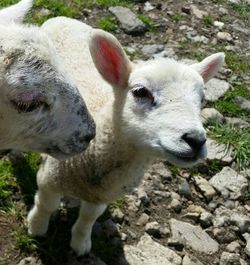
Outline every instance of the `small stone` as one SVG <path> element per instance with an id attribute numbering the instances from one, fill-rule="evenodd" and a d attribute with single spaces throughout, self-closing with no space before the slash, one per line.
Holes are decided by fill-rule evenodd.
<path id="1" fill-rule="evenodd" d="M 17 264 L 20 265 L 42 265 L 41 259 L 40 261 L 38 258 L 32 257 L 27 257 L 23 259 Z"/>
<path id="2" fill-rule="evenodd" d="M 223 96 L 229 89 L 229 83 L 223 80 L 217 79 L 218 78 L 213 78 L 206 83 L 205 98 L 208 101 L 213 102 L 217 100 Z"/>
<path id="3" fill-rule="evenodd" d="M 148 223 L 149 219 L 149 217 L 146 213 L 142 213 L 142 214 L 139 218 L 136 224 L 137 225 L 139 226 L 143 226 Z"/>
<path id="4" fill-rule="evenodd" d="M 230 252 L 231 253 L 239 253 L 241 248 L 241 246 L 238 241 L 234 241 L 232 242 L 226 246 L 226 251 Z"/>
<path id="5" fill-rule="evenodd" d="M 210 201 L 213 197 L 214 196 L 216 195 L 216 192 L 209 182 L 205 179 L 200 176 L 194 176 L 194 179 L 195 183 L 202 193 L 207 200 Z"/>
<path id="6" fill-rule="evenodd" d="M 128 228 L 127 233 L 132 239 L 136 239 L 137 238 L 137 234 L 131 230 L 129 229 Z"/>
<path id="7" fill-rule="evenodd" d="M 210 120 L 216 121 L 220 123 L 222 123 L 224 121 L 224 117 L 223 116 L 220 112 L 213 108 L 205 108 L 201 110 L 202 121 L 203 123 L 207 123 Z"/>
<path id="8" fill-rule="evenodd" d="M 111 216 L 112 216 L 113 221 L 118 223 L 122 223 L 124 218 L 124 213 L 118 208 L 114 208 L 116 209 L 112 210 Z"/>
<path id="9" fill-rule="evenodd" d="M 240 265 L 240 256 L 241 255 L 232 253 L 226 252 L 222 252 L 222 255 L 221 256 L 219 265 Z"/>
<path id="10" fill-rule="evenodd" d="M 198 252 L 210 254 L 214 253 L 218 251 L 219 247 L 218 243 L 212 239 L 209 235 L 198 226 L 194 226 L 188 223 L 183 222 L 175 219 L 171 219 L 169 223 L 170 223 L 170 225 L 172 236 L 173 239 L 183 244 L 187 247 L 191 247 L 194 251 L 198 251 Z M 206 244 L 203 243 L 206 242 Z"/>
<path id="11" fill-rule="evenodd" d="M 248 257 L 250 257 L 250 234 L 246 233 L 244 233 L 243 236 L 246 241 L 246 246 L 244 250 Z"/>
<path id="12" fill-rule="evenodd" d="M 158 53 L 164 50 L 164 45 L 161 45 L 153 44 L 151 45 L 144 45 L 142 49 L 142 53 L 148 57 L 150 57 L 157 53 Z"/>
<path id="13" fill-rule="evenodd" d="M 210 138 L 207 138 L 207 143 L 206 141 L 208 153 L 207 154 L 207 160 L 218 160 L 225 163 L 230 163 L 234 160 L 233 159 L 231 155 L 231 149 L 227 149 L 226 145 L 219 143 L 214 140 Z"/>
<path id="14" fill-rule="evenodd" d="M 116 16 L 121 25 L 121 27 L 125 32 L 125 33 L 133 35 L 140 35 L 146 32 L 146 27 L 144 23 L 139 19 L 137 17 L 131 10 L 125 7 L 117 6 L 113 7 L 110 7 L 109 10 L 112 14 Z"/>
<path id="15" fill-rule="evenodd" d="M 38 12 L 37 15 L 40 16 L 47 16 L 51 15 L 51 11 L 49 9 L 45 8 L 41 8 Z"/>
<path id="16" fill-rule="evenodd" d="M 215 26 L 219 28 L 220 30 L 224 27 L 224 23 L 219 21 L 214 21 L 213 25 L 214 23 L 214 27 Z"/>
<path id="17" fill-rule="evenodd" d="M 206 228 L 212 225 L 213 215 L 209 212 L 204 212 L 200 214 L 200 222 L 203 228 L 204 227 Z"/>
<path id="18" fill-rule="evenodd" d="M 160 238 L 161 237 L 160 230 L 160 226 L 158 222 L 154 221 L 154 222 L 147 223 L 145 227 L 145 231 L 150 235 L 151 235 L 156 238 Z"/>
<path id="19" fill-rule="evenodd" d="M 120 232 L 120 237 L 122 241 L 126 241 L 128 237 L 127 234 L 126 234 L 122 232 L 121 234 Z"/>
<path id="20" fill-rule="evenodd" d="M 223 169 L 209 180 L 209 183 L 217 190 L 221 193 L 224 198 L 229 198 L 233 200 L 237 200 L 243 197 L 248 186 L 248 183 L 246 178 L 235 171 L 229 167 L 224 167 Z"/>
<path id="21" fill-rule="evenodd" d="M 146 3 L 145 1 L 144 7 L 144 11 L 148 12 L 154 10 L 152 9 L 156 9 L 155 8 L 151 3 L 147 1 Z"/>
<path id="22" fill-rule="evenodd" d="M 186 218 L 192 220 L 196 222 L 199 220 L 200 214 L 198 213 L 188 213 L 184 215 L 183 214 L 183 218 Z"/>
<path id="23" fill-rule="evenodd" d="M 137 200 L 137 196 L 131 195 L 126 195 L 125 198 L 126 198 L 126 202 L 128 206 L 128 210 L 131 212 L 137 212 L 138 210 L 139 205 L 140 207 L 140 202 Z"/>
<path id="24" fill-rule="evenodd" d="M 181 179 L 179 187 L 179 194 L 190 200 L 192 197 L 192 192 L 191 192 L 189 184 L 186 179 Z"/>
<path id="25" fill-rule="evenodd" d="M 250 114 L 250 101 L 244 98 L 245 97 L 238 96 L 234 98 L 236 99 L 234 100 L 237 105 L 241 108 L 249 112 Z"/>
<path id="26" fill-rule="evenodd" d="M 182 204 L 180 200 L 176 199 L 172 199 L 169 207 L 175 211 L 176 212 L 180 212 L 182 209 Z"/>
<path id="27" fill-rule="evenodd" d="M 198 7 L 194 5 L 191 5 L 190 8 L 191 8 L 191 12 L 193 13 L 196 18 L 201 19 L 204 17 L 202 16 L 206 16 L 209 14 L 205 11 L 201 11 L 203 10 L 198 9 Z"/>
<path id="28" fill-rule="evenodd" d="M 172 250 L 158 243 L 151 239 L 150 235 L 145 234 L 145 235 L 141 237 L 139 242 L 137 246 L 127 245 L 124 246 L 124 253 L 127 263 L 125 264 L 134 265 L 170 265 L 181 265 L 183 259 Z"/>
<path id="29" fill-rule="evenodd" d="M 250 126 L 250 124 L 247 122 L 239 118 L 235 118 L 227 117 L 225 119 L 228 124 L 232 125 L 241 129 L 249 128 Z"/>
<path id="30" fill-rule="evenodd" d="M 197 213 L 201 214 L 201 213 L 205 212 L 204 208 L 200 207 L 202 206 L 194 205 L 195 204 L 191 205 L 187 208 L 188 213 L 189 212 Z"/>
<path id="31" fill-rule="evenodd" d="M 220 41 L 225 41 L 232 42 L 233 40 L 233 39 L 230 33 L 226 32 L 218 32 L 217 35 L 217 39 Z"/>
<path id="32" fill-rule="evenodd" d="M 187 14 L 191 14 L 191 10 L 190 6 L 182 6 L 181 9 L 182 12 Z"/>
<path id="33" fill-rule="evenodd" d="M 214 228 L 213 233 L 214 237 L 218 242 L 222 244 L 229 243 L 237 239 L 237 237 L 233 231 L 228 230 L 224 228 Z"/>
<path id="34" fill-rule="evenodd" d="M 144 188 L 142 187 L 144 186 L 139 186 L 138 191 L 138 197 L 142 204 L 145 206 L 149 205 L 150 200 Z"/>

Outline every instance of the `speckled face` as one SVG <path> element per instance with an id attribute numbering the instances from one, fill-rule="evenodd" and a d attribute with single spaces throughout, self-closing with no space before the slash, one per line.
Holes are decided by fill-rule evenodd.
<path id="1" fill-rule="evenodd" d="M 4 135 L 0 141 L 1 149 L 10 148 L 24 150 L 30 150 L 48 153 L 56 158 L 63 159 L 81 152 L 86 149 L 90 141 L 95 135 L 95 124 L 88 110 L 75 85 L 67 75 L 64 70 L 59 58 L 56 56 L 56 52 L 46 38 L 41 41 L 40 39 L 36 40 L 29 36 L 25 41 L 25 46 L 23 40 L 18 49 L 8 47 L 8 51 L 2 44 L 0 39 L 0 45 L 3 56 L 3 63 L 0 75 L 4 75 L 0 80 L 0 85 L 3 96 L 0 99 L 0 116 L 1 120 L 0 129 L 0 136 Z"/>

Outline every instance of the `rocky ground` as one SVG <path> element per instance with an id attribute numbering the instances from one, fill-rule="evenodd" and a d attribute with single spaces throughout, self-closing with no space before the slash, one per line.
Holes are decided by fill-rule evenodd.
<path id="1" fill-rule="evenodd" d="M 222 50 L 226 53 L 226 64 L 218 76 L 207 83 L 206 100 L 202 113 L 202 117 L 208 132 L 208 159 L 192 169 L 179 169 L 163 161 L 157 161 L 145 175 L 142 184 L 131 194 L 114 202 L 105 213 L 96 223 L 93 230 L 93 251 L 89 256 L 78 258 L 69 249 L 70 229 L 77 215 L 78 202 L 66 197 L 58 212 L 53 216 L 47 238 L 34 240 L 28 237 L 24 221 L 27 211 L 31 205 L 35 188 L 34 177 L 39 161 L 39 155 L 8 155 L 3 157 L 0 164 L 0 176 L 7 184 L 0 184 L 0 264 L 13 265 L 60 265 L 211 265 L 250 265 L 250 171 L 249 167 L 250 153 L 250 26 L 250 2 L 234 0 L 212 0 L 162 1 L 158 0 L 142 1 L 102 0 L 94 2 L 85 0 L 79 7 L 79 1 L 64 1 L 66 5 L 78 10 L 73 16 L 90 24 L 113 32 L 121 42 L 131 59 L 137 60 L 161 57 L 170 57 L 190 63 Z M 38 1 L 30 19 L 36 17 L 40 23 L 50 16 L 64 14 L 48 4 L 49 1 Z M 11 193 L 6 194 L 11 187 Z"/>

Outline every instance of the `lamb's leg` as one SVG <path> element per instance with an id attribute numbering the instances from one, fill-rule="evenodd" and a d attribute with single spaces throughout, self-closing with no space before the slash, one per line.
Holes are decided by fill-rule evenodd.
<path id="1" fill-rule="evenodd" d="M 60 203 L 61 195 L 48 190 L 43 189 L 39 189 L 39 190 L 35 196 L 35 205 L 30 211 L 28 215 L 27 222 L 28 220 L 28 231 L 30 235 L 35 236 L 40 236 L 44 235 L 47 231 L 50 217 L 51 213 L 57 209 Z"/>
<path id="2" fill-rule="evenodd" d="M 72 234 L 71 245 L 72 249 L 76 252 L 77 255 L 83 255 L 89 252 L 91 248 L 91 234 L 92 228 L 96 220 L 104 211 L 107 205 L 103 204 L 97 204 L 84 201 L 81 202 L 81 207 L 78 219 L 77 220 L 72 229 Z"/>

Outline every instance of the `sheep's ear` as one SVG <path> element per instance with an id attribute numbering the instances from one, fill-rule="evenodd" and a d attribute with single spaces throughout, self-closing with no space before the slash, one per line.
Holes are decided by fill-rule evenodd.
<path id="1" fill-rule="evenodd" d="M 225 57 L 224 53 L 216 53 L 204 59 L 204 60 L 199 63 L 195 64 L 192 65 L 192 69 L 193 68 L 200 73 L 203 78 L 205 83 L 211 79 L 220 69 L 223 66 Z"/>
<path id="2" fill-rule="evenodd" d="M 121 88 L 127 87 L 128 80 L 131 70 L 131 64 L 129 60 L 121 46 L 119 42 L 113 35 L 101 30 L 95 29 L 92 34 L 89 45 L 90 52 L 94 63 L 97 69 L 104 79 L 114 87 L 123 87 Z"/>
<path id="3" fill-rule="evenodd" d="M 4 24 L 6 25 L 13 22 L 17 23 L 21 23 L 24 17 L 31 8 L 33 3 L 33 1 L 31 0 L 22 0 L 16 4 L 0 10 L 0 24 Z"/>

